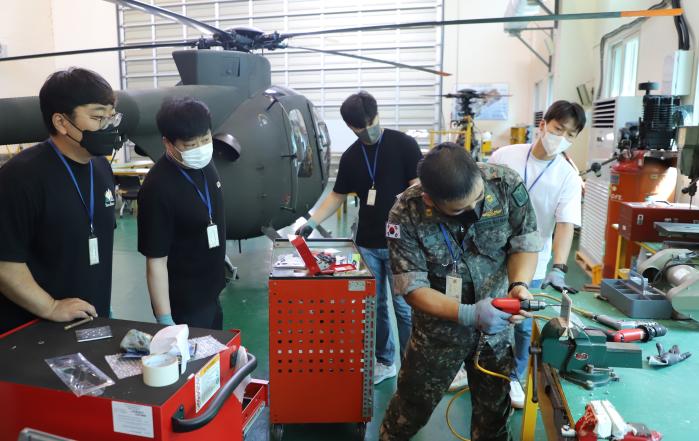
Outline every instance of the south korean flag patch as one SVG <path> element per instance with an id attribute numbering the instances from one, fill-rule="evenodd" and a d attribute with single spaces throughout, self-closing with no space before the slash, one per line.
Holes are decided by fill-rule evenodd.
<path id="1" fill-rule="evenodd" d="M 400 239 L 400 225 L 389 223 L 387 221 L 386 226 L 386 232 L 385 237 L 387 238 L 396 239 Z"/>

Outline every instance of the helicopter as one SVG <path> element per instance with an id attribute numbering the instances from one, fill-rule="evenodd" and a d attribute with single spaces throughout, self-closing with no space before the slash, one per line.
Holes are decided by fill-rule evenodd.
<path id="1" fill-rule="evenodd" d="M 308 212 L 323 192 L 329 177 L 331 142 L 327 126 L 319 116 L 310 100 L 290 88 L 272 85 L 270 62 L 259 52 L 289 49 L 298 49 L 347 57 L 423 71 L 442 76 L 450 75 L 442 71 L 338 51 L 292 46 L 286 41 L 295 37 L 352 32 L 503 22 L 527 22 L 621 17 L 623 12 L 613 12 L 504 17 L 390 24 L 289 33 L 268 33 L 253 27 L 240 27 L 224 30 L 175 12 L 136 0 L 104 0 L 126 7 L 168 19 L 196 29 L 205 35 L 198 39 L 26 55 L 0 58 L 0 62 L 88 53 L 165 47 L 182 48 L 171 53 L 181 80 L 176 86 L 145 90 L 116 91 L 116 110 L 124 115 L 120 128 L 124 136 L 134 143 L 138 153 L 143 153 L 155 161 L 163 155 L 163 148 L 154 117 L 165 97 L 190 96 L 203 101 L 211 111 L 215 163 L 222 181 L 226 206 L 226 238 L 231 241 L 266 235 L 274 237 L 277 230 L 293 223 L 301 216 L 309 217 Z M 48 136 L 41 117 L 38 97 L 0 98 L 0 145 L 39 142 Z M 667 9 L 664 15 L 680 15 L 682 9 Z M 646 11 L 630 11 L 641 16 Z"/>
<path id="2" fill-rule="evenodd" d="M 475 124 L 475 119 L 483 108 L 498 101 L 502 98 L 512 96 L 510 95 L 502 95 L 495 89 L 484 91 L 478 91 L 474 89 L 464 88 L 454 93 L 450 93 L 439 95 L 440 97 L 454 99 L 458 100 L 458 107 L 455 113 L 455 118 L 451 122 L 451 126 L 459 130 L 459 134 L 456 140 L 456 143 L 464 146 L 471 154 L 474 160 L 481 161 L 481 143 L 474 134 L 474 129 L 477 131 Z"/>

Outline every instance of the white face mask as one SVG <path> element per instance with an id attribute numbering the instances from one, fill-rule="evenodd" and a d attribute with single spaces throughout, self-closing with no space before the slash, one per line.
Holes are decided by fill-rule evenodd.
<path id="1" fill-rule="evenodd" d="M 563 136 L 554 134 L 546 130 L 546 127 L 544 127 L 544 135 L 542 139 L 542 143 L 545 150 L 548 156 L 554 156 L 568 149 L 573 143 L 567 139 Z"/>
<path id="2" fill-rule="evenodd" d="M 203 145 L 180 153 L 182 158 L 182 164 L 191 169 L 201 169 L 208 165 L 211 160 L 213 152 L 213 143 L 208 143 Z"/>

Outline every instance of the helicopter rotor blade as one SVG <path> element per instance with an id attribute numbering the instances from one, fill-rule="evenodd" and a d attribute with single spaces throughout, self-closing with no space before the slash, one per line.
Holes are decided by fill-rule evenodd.
<path id="1" fill-rule="evenodd" d="M 223 41 L 227 41 L 232 39 L 231 35 L 225 31 L 205 23 L 168 10 L 136 0 L 104 0 L 118 5 L 142 11 L 148 14 L 155 15 L 195 28 L 201 32 L 217 36 Z"/>
<path id="2" fill-rule="evenodd" d="M 451 74 L 445 72 L 422 67 L 374 58 L 332 50 L 322 49 L 324 50 L 311 48 L 295 46 L 286 46 L 287 49 L 296 49 L 313 52 L 322 53 L 353 58 L 373 62 L 392 65 L 398 67 L 421 71 L 442 76 L 450 76 Z"/>
<path id="3" fill-rule="evenodd" d="M 373 31 L 428 27 L 481 24 L 528 22 L 575 20 L 604 19 L 627 17 L 679 16 L 684 12 L 682 8 L 673 9 L 642 10 L 581 13 L 526 16 L 517 16 L 438 21 L 413 22 L 394 24 L 377 25 L 349 28 L 342 28 L 294 33 L 286 33 L 280 34 L 281 39 L 340 33 L 363 31 Z"/>
<path id="4" fill-rule="evenodd" d="M 191 40 L 193 41 L 171 42 L 139 44 L 111 47 L 76 50 L 57 52 L 34 54 L 0 58 L 0 62 L 50 57 L 85 54 L 115 51 L 121 51 L 135 49 L 148 49 L 165 47 L 194 46 L 197 44 L 198 40 Z"/>

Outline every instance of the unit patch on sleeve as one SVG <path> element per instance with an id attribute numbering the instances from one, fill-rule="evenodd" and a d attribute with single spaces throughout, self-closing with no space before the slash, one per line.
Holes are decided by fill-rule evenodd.
<path id="1" fill-rule="evenodd" d="M 389 223 L 387 221 L 386 226 L 386 238 L 396 239 L 400 239 L 400 225 Z"/>
<path id="2" fill-rule="evenodd" d="M 512 197 L 517 207 L 522 207 L 528 202 L 529 198 L 528 193 L 523 183 L 519 183 L 512 193 Z"/>

